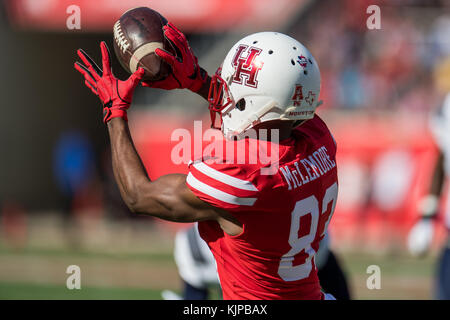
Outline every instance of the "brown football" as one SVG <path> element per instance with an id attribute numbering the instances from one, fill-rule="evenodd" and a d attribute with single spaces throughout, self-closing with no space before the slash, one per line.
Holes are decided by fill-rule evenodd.
<path id="1" fill-rule="evenodd" d="M 126 11 L 115 24 L 113 28 L 114 44 L 114 50 L 117 57 L 121 64 L 130 74 L 133 73 L 140 67 L 144 68 L 145 72 L 143 80 L 148 81 L 162 80 L 168 76 L 171 71 L 171 67 L 154 53 L 156 48 L 164 49 L 172 54 L 175 51 L 171 43 L 164 37 L 163 26 L 167 24 L 167 20 L 158 12 L 146 7 L 139 7 Z"/>

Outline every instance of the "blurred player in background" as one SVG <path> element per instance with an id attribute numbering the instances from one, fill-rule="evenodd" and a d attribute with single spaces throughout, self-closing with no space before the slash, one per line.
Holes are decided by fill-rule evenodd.
<path id="1" fill-rule="evenodd" d="M 419 207 L 420 219 L 413 227 L 410 232 L 408 239 L 408 246 L 411 253 L 418 256 L 422 256 L 430 249 L 435 231 L 435 224 L 438 220 L 438 214 L 440 211 L 440 201 L 443 196 L 444 185 L 449 182 L 450 172 L 450 58 L 437 66 L 436 79 L 437 87 L 439 91 L 447 91 L 444 97 L 442 105 L 438 109 L 432 116 L 430 120 L 430 129 L 439 148 L 439 152 L 433 172 L 432 179 L 427 195 L 420 202 Z M 450 299 L 450 239 L 447 234 L 447 240 L 440 255 L 435 286 L 436 290 L 435 294 L 437 299 Z M 448 232 L 450 229 L 450 198 L 448 193 L 446 197 L 445 214 L 445 225 Z M 450 187 L 446 189 L 450 192 Z"/>
<path id="2" fill-rule="evenodd" d="M 330 237 L 328 231 L 322 240 L 321 240 L 319 248 L 315 258 L 320 283 L 322 288 L 325 292 L 329 293 L 339 300 L 350 300 L 351 297 L 347 279 L 345 274 L 339 262 L 339 260 L 335 253 L 330 248 Z"/>
<path id="3" fill-rule="evenodd" d="M 80 232 L 84 232 L 89 225 L 96 226 L 93 222 L 100 218 L 102 211 L 97 209 L 102 205 L 101 192 L 92 192 L 93 190 L 98 191 L 100 187 L 97 171 L 97 163 L 92 143 L 84 133 L 78 130 L 68 130 L 59 137 L 54 147 L 53 160 L 53 167 L 55 180 L 63 200 L 64 223 L 65 235 L 69 244 L 74 248 L 81 247 L 81 241 Z"/>
<path id="4" fill-rule="evenodd" d="M 163 290 L 162 295 L 165 300 L 206 300 L 211 297 L 209 292 L 220 286 L 215 259 L 206 243 L 201 237 L 198 230 L 198 225 L 196 224 L 191 227 L 178 231 L 175 238 L 174 255 L 179 274 L 182 280 L 182 294 L 181 296 L 170 290 Z"/>
<path id="5" fill-rule="evenodd" d="M 103 70 L 81 49 L 77 52 L 84 65 L 76 62 L 75 67 L 84 77 L 85 83 L 103 104 L 104 122 L 107 126 L 111 142 L 113 169 L 122 197 L 131 211 L 177 222 L 199 222 L 199 231 L 215 257 L 224 299 L 323 299 L 332 298 L 321 290 L 314 259 L 334 211 L 338 192 L 336 160 L 336 144 L 327 126 L 314 112 L 319 105 L 320 73 L 317 64 L 310 52 L 298 41 L 281 33 L 271 32 L 258 33 L 243 38 L 231 48 L 218 72 L 211 79 L 200 67 L 184 35 L 169 23 L 164 28 L 165 36 L 179 49 L 178 57 L 159 49 L 154 52 L 172 66 L 172 73 L 164 80 L 144 85 L 165 89 L 186 88 L 209 100 L 213 126 L 218 113 L 226 146 L 253 156 L 270 149 L 274 160 L 263 164 L 261 158 L 255 163 L 242 162 L 233 154 L 230 162 L 218 153 L 197 159 L 189 165 L 189 175 L 177 174 L 165 175 L 154 181 L 150 180 L 132 141 L 127 122 L 127 110 L 130 106 L 134 90 L 145 73 L 141 67 L 125 81 L 116 80 L 111 70 L 109 52 L 105 43 L 101 43 Z M 254 137 L 244 136 L 250 132 L 256 132 Z M 257 149 L 249 149 L 253 142 Z"/>
<path id="6" fill-rule="evenodd" d="M 205 300 L 210 298 L 210 292 L 220 286 L 215 260 L 205 241 L 201 237 L 198 231 L 197 224 L 189 228 L 178 231 L 175 239 L 174 256 L 178 271 L 182 281 L 182 296 L 170 290 L 163 290 L 162 297 L 166 300 Z M 328 232 L 320 243 L 319 249 L 315 257 L 320 283 L 324 291 L 329 293 L 339 300 L 350 300 L 350 295 L 347 280 L 345 275 L 335 255 L 331 250 L 329 246 L 330 238 Z"/>

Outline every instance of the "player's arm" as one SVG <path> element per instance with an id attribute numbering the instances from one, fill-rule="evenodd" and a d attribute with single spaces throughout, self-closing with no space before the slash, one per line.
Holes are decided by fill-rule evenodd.
<path id="1" fill-rule="evenodd" d="M 440 151 L 434 167 L 432 178 L 430 185 L 428 194 L 421 200 L 419 210 L 422 218 L 433 218 L 437 215 L 438 211 L 439 200 L 443 189 L 444 181 L 445 177 L 444 168 L 444 154 Z"/>
<path id="2" fill-rule="evenodd" d="M 76 62 L 75 67 L 84 77 L 85 83 L 100 99 L 103 105 L 103 121 L 108 127 L 111 143 L 113 168 L 116 180 L 123 198 L 128 207 L 134 212 L 155 216 L 166 220 L 182 222 L 188 222 L 204 220 L 216 220 L 228 234 L 237 234 L 241 227 L 238 221 L 230 214 L 225 211 L 216 208 L 197 198 L 187 186 L 185 175 L 170 175 L 164 176 L 154 181 L 150 181 L 140 158 L 133 144 L 127 122 L 127 110 L 130 106 L 133 92 L 145 73 L 141 67 L 125 81 L 119 80 L 113 75 L 110 64 L 110 54 L 106 45 L 103 41 L 100 46 L 102 54 L 102 70 L 82 49 L 77 52 L 83 64 Z"/>
<path id="3" fill-rule="evenodd" d="M 202 97 L 206 100 L 208 101 L 209 92 L 210 88 L 211 81 L 211 77 L 208 75 L 205 82 L 203 84 L 200 89 L 196 93 Z"/>
<path id="4" fill-rule="evenodd" d="M 242 230 L 242 224 L 232 215 L 226 211 L 215 207 L 201 200 L 186 186 L 186 174 L 175 174 L 165 175 L 154 181 L 150 180 L 135 147 L 130 134 L 128 124 L 123 118 L 117 117 L 107 123 L 111 143 L 112 163 L 115 179 L 119 188 L 122 198 L 130 210 L 135 213 L 154 216 L 166 220 L 176 222 L 191 222 L 209 220 L 217 221 L 225 232 L 231 235 L 239 234 Z"/>
<path id="5" fill-rule="evenodd" d="M 433 220 L 437 216 L 439 207 L 439 200 L 442 192 L 444 181 L 444 154 L 440 151 L 433 171 L 433 175 L 428 194 L 421 199 L 419 203 L 419 211 L 420 217 L 411 230 L 408 236 L 408 248 L 411 253 L 418 256 L 423 256 L 429 249 L 432 243 L 434 232 Z"/>
<path id="6" fill-rule="evenodd" d="M 178 222 L 191 222 L 205 220 L 216 220 L 220 222 L 223 219 L 233 219 L 226 212 L 222 212 L 218 209 L 197 198 L 186 185 L 186 175 L 182 174 L 177 174 L 165 175 L 154 181 L 150 180 L 139 156 L 134 146 L 130 133 L 127 122 L 120 118 L 116 118 L 108 122 L 108 129 L 111 142 L 112 161 L 115 178 L 124 201 L 132 212 L 150 215 L 166 220 Z"/>

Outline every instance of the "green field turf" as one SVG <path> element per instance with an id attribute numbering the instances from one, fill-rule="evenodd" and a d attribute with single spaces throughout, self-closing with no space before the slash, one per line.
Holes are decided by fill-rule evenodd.
<path id="1" fill-rule="evenodd" d="M 162 299 L 161 290 L 169 289 L 179 293 L 181 284 L 171 252 L 155 254 L 115 254 L 100 252 L 30 249 L 19 251 L 12 251 L 2 248 L 0 252 L 0 299 Z M 357 299 L 431 299 L 434 268 L 434 256 L 423 259 L 417 259 L 404 254 L 377 255 L 365 253 L 347 252 L 339 252 L 338 257 L 346 272 L 353 297 Z M 68 290 L 65 285 L 66 278 L 65 267 L 71 264 L 78 264 L 82 271 L 82 290 Z M 366 286 L 367 266 L 375 264 L 381 267 L 381 290 L 369 290 Z"/>
<path id="2" fill-rule="evenodd" d="M 107 299 L 110 300 L 134 300 L 161 299 L 161 290 L 131 288 L 99 287 L 83 287 L 79 290 L 69 290 L 63 285 L 36 284 L 24 283 L 14 283 L 0 282 L 0 299 L 5 300 L 9 299 L 20 300 L 26 299 L 39 300 L 75 300 L 79 299 L 90 300 L 90 299 L 99 300 Z"/>
<path id="3" fill-rule="evenodd" d="M 173 256 L 173 245 L 175 230 L 164 226 L 139 224 L 135 225 L 94 225 L 90 233 L 79 233 L 80 245 L 74 246 L 67 241 L 66 235 L 55 221 L 56 217 L 46 220 L 41 220 L 31 225 L 26 245 L 14 250 L 0 233 L 0 299 L 162 299 L 161 292 L 166 289 L 179 293 L 181 289 L 181 282 Z M 345 249 L 337 247 L 336 254 L 348 278 L 353 299 L 431 299 L 433 295 L 433 283 L 436 259 L 436 253 L 423 258 L 415 258 L 399 249 L 381 252 L 367 249 Z M 81 290 L 70 290 L 66 288 L 67 268 L 71 265 L 78 265 L 81 270 Z M 367 278 L 371 275 L 365 272 L 370 265 L 378 265 L 381 270 L 381 289 L 369 290 L 366 285 Z M 218 294 L 213 292 L 212 298 L 219 298 Z"/>
<path id="4" fill-rule="evenodd" d="M 402 300 L 417 299 L 433 299 L 433 284 L 436 259 L 435 255 L 431 255 L 423 258 L 418 258 L 412 257 L 406 253 L 401 252 L 386 254 L 375 254 L 356 252 L 342 252 L 340 255 L 340 260 L 345 269 L 348 276 L 351 290 L 354 298 L 359 299 L 398 299 Z M 367 278 L 371 275 L 367 273 L 367 267 L 371 265 L 379 265 L 381 272 L 381 289 L 375 289 L 369 290 L 366 284 Z"/>

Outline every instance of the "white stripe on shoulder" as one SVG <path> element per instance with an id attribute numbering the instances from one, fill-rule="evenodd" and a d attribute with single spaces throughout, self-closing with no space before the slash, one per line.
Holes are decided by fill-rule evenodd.
<path id="1" fill-rule="evenodd" d="M 193 165 L 193 167 L 202 173 L 212 178 L 230 186 L 240 189 L 244 190 L 253 191 L 259 191 L 251 182 L 234 177 L 223 173 L 215 169 L 214 169 L 202 162 L 198 162 Z"/>
<path id="2" fill-rule="evenodd" d="M 216 199 L 230 204 L 250 206 L 254 204 L 257 199 L 255 198 L 248 198 L 238 197 L 219 190 L 208 185 L 200 181 L 193 176 L 192 173 L 189 173 L 186 180 L 187 184 L 188 184 L 195 189 L 211 197 Z"/>

